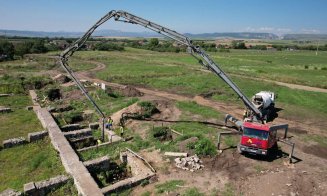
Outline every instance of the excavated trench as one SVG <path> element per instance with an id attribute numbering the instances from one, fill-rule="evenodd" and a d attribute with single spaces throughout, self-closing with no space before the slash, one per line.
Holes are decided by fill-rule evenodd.
<path id="1" fill-rule="evenodd" d="M 105 170 L 96 170 L 90 171 L 92 177 L 93 177 L 100 188 L 103 188 L 123 180 L 128 178 L 132 177 L 131 171 L 130 170 L 126 163 L 121 163 L 118 161 L 116 162 L 110 162 L 109 164 L 109 168 Z"/>

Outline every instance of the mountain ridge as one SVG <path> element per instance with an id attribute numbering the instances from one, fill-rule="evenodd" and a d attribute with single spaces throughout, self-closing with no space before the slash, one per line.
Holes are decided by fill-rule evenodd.
<path id="1" fill-rule="evenodd" d="M 185 33 L 184 35 L 191 38 L 206 39 L 228 38 L 237 39 L 270 39 L 275 40 L 279 39 L 290 40 L 313 39 L 327 39 L 327 34 L 286 34 L 281 36 L 271 33 L 249 32 L 216 32 L 214 33 L 200 33 L 196 34 L 192 33 Z M 7 36 L 11 37 L 15 36 L 24 37 L 48 37 L 52 38 L 56 37 L 75 38 L 80 37 L 86 32 L 72 32 L 60 31 L 54 32 L 38 31 L 34 31 L 14 30 L 0 29 L 0 36 Z M 127 32 L 119 30 L 104 29 L 95 31 L 92 35 L 94 37 L 138 37 L 142 38 L 159 37 L 163 37 L 163 36 L 154 32 L 142 31 L 144 32 Z"/>

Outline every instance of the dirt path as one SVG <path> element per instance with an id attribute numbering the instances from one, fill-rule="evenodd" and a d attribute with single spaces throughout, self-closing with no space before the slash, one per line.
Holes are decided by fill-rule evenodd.
<path id="1" fill-rule="evenodd" d="M 163 91 L 156 90 L 139 87 L 136 87 L 136 89 L 148 96 L 155 96 L 172 100 L 177 101 L 195 101 L 197 104 L 213 108 L 219 111 L 219 112 L 231 114 L 241 119 L 244 109 L 244 108 L 234 105 L 221 102 L 214 101 L 209 99 L 206 99 L 200 96 L 190 97 L 184 95 L 180 95 Z M 285 119 L 279 117 L 273 122 L 276 124 L 289 124 L 290 127 L 301 127 L 301 130 L 305 130 L 309 133 L 316 134 L 326 134 L 324 130 L 320 129 L 327 123 L 323 123 L 323 126 L 320 122 L 319 126 L 314 126 L 319 122 L 309 122 L 297 121 Z M 98 66 L 88 71 L 80 71 L 75 74 L 81 79 L 86 79 L 93 82 L 102 83 L 115 88 L 120 88 L 122 89 L 126 86 L 120 84 L 108 82 L 100 79 L 94 78 L 93 73 L 102 70 L 107 66 L 103 63 L 95 61 L 86 61 Z M 302 86 L 302 88 L 314 88 L 312 87 Z M 295 85 L 293 84 L 287 84 L 290 85 Z M 320 90 L 325 90 L 324 88 Z"/>
<path id="2" fill-rule="evenodd" d="M 254 80 L 263 81 L 276 84 L 280 86 L 289 87 L 287 88 L 302 90 L 314 92 L 318 92 L 327 93 L 327 89 L 320 88 L 316 87 L 314 87 L 303 85 L 288 83 L 276 81 L 265 79 L 259 78 L 255 78 L 247 76 L 236 74 L 231 74 L 229 75 L 240 77 L 249 79 Z"/>

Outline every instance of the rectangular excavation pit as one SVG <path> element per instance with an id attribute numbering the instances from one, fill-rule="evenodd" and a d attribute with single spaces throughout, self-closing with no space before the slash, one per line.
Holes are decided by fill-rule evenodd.
<path id="1" fill-rule="evenodd" d="M 64 136 L 68 139 L 78 139 L 84 137 L 92 136 L 92 130 L 88 128 L 84 129 L 82 129 L 74 131 L 66 132 L 64 132 Z"/>
<path id="2" fill-rule="evenodd" d="M 71 145 L 75 150 L 84 148 L 92 146 L 95 146 L 97 144 L 97 140 L 92 136 L 85 136 L 87 137 L 83 137 L 75 139 L 73 138 L 74 139 L 69 139 L 69 141 Z"/>
<path id="3" fill-rule="evenodd" d="M 107 186 L 110 186 L 120 181 L 128 178 L 132 176 L 131 172 L 127 164 L 119 161 L 109 161 L 108 159 L 108 163 L 106 165 L 98 166 L 92 166 L 94 167 L 87 166 L 87 168 L 94 179 L 100 188 L 103 188 Z"/>
<path id="4" fill-rule="evenodd" d="M 141 157 L 135 153 L 130 151 L 125 151 L 127 152 L 122 152 L 120 156 L 120 160 L 121 164 L 118 166 L 125 166 L 129 173 L 128 172 L 129 175 L 114 181 L 109 185 L 105 187 L 100 187 L 102 192 L 104 195 L 108 195 L 112 193 L 118 193 L 124 189 L 139 185 L 141 182 L 154 176 L 155 176 L 155 174 L 152 170 L 153 168 L 149 165 L 145 164 L 148 163 Z M 113 165 L 110 167 L 114 167 L 118 165 Z M 118 171 L 122 168 L 117 168 Z"/>

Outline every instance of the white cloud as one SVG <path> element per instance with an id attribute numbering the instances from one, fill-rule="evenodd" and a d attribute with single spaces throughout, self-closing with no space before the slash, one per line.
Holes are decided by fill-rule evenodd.
<path id="1" fill-rule="evenodd" d="M 283 34 L 292 32 L 292 29 L 288 28 L 282 28 L 270 27 L 266 26 L 268 27 L 247 27 L 242 31 L 251 32 L 261 32 L 268 33 Z"/>
<path id="2" fill-rule="evenodd" d="M 310 34 L 317 34 L 321 32 L 320 30 L 314 29 L 301 29 L 301 33 Z"/>

